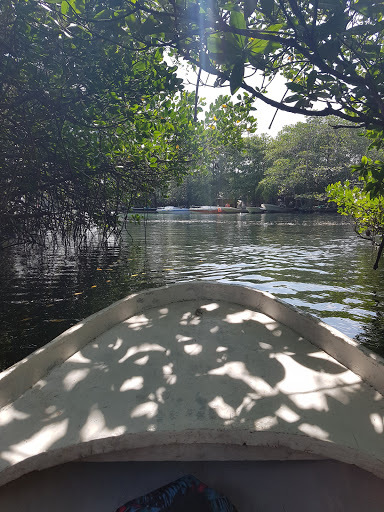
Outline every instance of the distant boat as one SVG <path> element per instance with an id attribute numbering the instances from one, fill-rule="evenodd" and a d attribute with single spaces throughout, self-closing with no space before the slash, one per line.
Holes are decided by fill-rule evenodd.
<path id="1" fill-rule="evenodd" d="M 289 208 L 284 205 L 266 204 L 265 203 L 261 204 L 261 206 L 266 213 L 284 213 L 293 212 L 295 208 Z"/>
<path id="2" fill-rule="evenodd" d="M 237 208 L 228 206 L 224 206 L 222 207 L 218 207 L 218 213 L 226 213 L 224 214 L 233 213 L 240 213 L 244 210 Z"/>
<path id="3" fill-rule="evenodd" d="M 253 206 L 248 206 L 246 207 L 247 211 L 251 214 L 260 213 L 265 213 L 265 209 L 261 207 Z"/>
<path id="4" fill-rule="evenodd" d="M 188 210 L 191 212 L 196 213 L 200 213 L 215 214 L 219 213 L 219 209 L 222 207 L 214 206 L 198 206 L 200 207 L 195 206 L 197 207 L 192 207 Z"/>
<path id="5" fill-rule="evenodd" d="M 192 212 L 199 213 L 224 214 L 231 214 L 244 213 L 248 210 L 227 206 L 201 206 L 199 207 L 194 207 L 190 208 L 191 213 Z"/>
<path id="6" fill-rule="evenodd" d="M 157 208 L 157 213 L 168 213 L 166 214 L 173 213 L 188 213 L 190 209 L 186 208 L 171 206 L 165 206 L 167 207 L 163 207 Z"/>
<path id="7" fill-rule="evenodd" d="M 156 208 L 144 207 L 135 207 L 133 208 L 132 209 L 132 213 L 157 213 L 157 209 Z"/>

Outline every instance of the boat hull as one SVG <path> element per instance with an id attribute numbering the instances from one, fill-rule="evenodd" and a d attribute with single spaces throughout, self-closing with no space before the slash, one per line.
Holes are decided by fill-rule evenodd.
<path id="1" fill-rule="evenodd" d="M 157 209 L 155 208 L 148 208 L 142 207 L 144 208 L 139 207 L 136 207 L 132 208 L 132 213 L 157 213 Z"/>
<path id="2" fill-rule="evenodd" d="M 219 211 L 219 207 L 211 206 L 204 206 L 200 207 L 193 207 L 188 210 L 193 213 L 210 214 L 215 214 L 220 213 Z"/>
<path id="3" fill-rule="evenodd" d="M 247 208 L 248 212 L 251 214 L 265 213 L 265 209 L 261 207 L 255 207 L 250 206 L 248 207 Z"/>
<path id="4" fill-rule="evenodd" d="M 227 207 L 223 206 L 225 207 L 219 207 L 219 213 L 223 213 L 227 214 L 234 213 L 240 213 L 241 211 L 240 209 L 232 207 Z"/>
<path id="5" fill-rule="evenodd" d="M 208 207 L 202 207 L 190 208 L 190 211 L 194 213 L 223 214 L 233 214 L 244 213 L 248 211 L 245 209 L 241 209 L 233 207 L 220 206 L 214 207 L 216 206 L 212 206 Z"/>
<path id="6" fill-rule="evenodd" d="M 162 208 L 157 208 L 157 213 L 167 214 L 180 213 L 189 213 L 189 209 L 187 208 L 169 207 L 160 207 Z"/>
<path id="7" fill-rule="evenodd" d="M 288 208 L 288 207 L 271 204 L 265 204 L 265 203 L 260 206 L 264 209 L 265 213 L 285 213 L 294 212 L 294 208 Z"/>
<path id="8" fill-rule="evenodd" d="M 256 460 L 328 458 L 356 465 L 384 479 L 384 447 L 379 424 L 371 423 L 384 414 L 384 379 L 382 358 L 361 349 L 352 340 L 310 316 L 301 313 L 268 294 L 249 287 L 205 281 L 200 281 L 144 291 L 127 297 L 78 324 L 1 375 L 0 397 L 2 401 L 0 451 L 0 484 L 10 482 L 29 472 L 87 458 L 105 461 L 186 460 Z"/>

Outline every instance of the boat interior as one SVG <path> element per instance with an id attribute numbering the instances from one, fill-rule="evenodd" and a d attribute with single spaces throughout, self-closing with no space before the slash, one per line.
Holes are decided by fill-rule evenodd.
<path id="1" fill-rule="evenodd" d="M 192 474 L 214 489 L 228 497 L 239 512 L 360 512 L 365 510 L 371 512 L 383 512 L 384 492 L 382 480 L 356 466 L 332 460 L 269 461 L 186 461 L 162 462 L 158 461 L 132 462 L 74 462 L 31 473 L 0 488 L 0 509 L 5 512 L 18 510 L 32 512 L 114 512 L 127 501 L 145 494 L 186 474 Z"/>

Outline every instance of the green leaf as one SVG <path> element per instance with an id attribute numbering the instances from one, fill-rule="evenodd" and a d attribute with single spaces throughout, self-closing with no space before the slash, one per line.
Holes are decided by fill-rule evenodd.
<path id="1" fill-rule="evenodd" d="M 253 54 L 263 53 L 268 45 L 269 43 L 267 40 L 255 39 L 254 40 L 249 42 L 247 46 L 247 50 L 248 50 Z"/>
<path id="2" fill-rule="evenodd" d="M 61 4 L 61 13 L 65 15 L 66 14 L 67 14 L 70 8 L 70 6 L 67 0 L 63 0 Z"/>
<path id="3" fill-rule="evenodd" d="M 244 64 L 241 60 L 241 62 L 237 62 L 234 66 L 230 77 L 230 86 L 231 94 L 235 94 L 240 87 L 241 87 L 244 75 Z"/>
<path id="4" fill-rule="evenodd" d="M 222 53 L 222 40 L 218 34 L 213 34 L 208 37 L 207 41 L 207 45 L 208 51 L 215 54 L 220 53 Z"/>
<path id="5" fill-rule="evenodd" d="M 287 88 L 295 92 L 297 92 L 301 93 L 304 91 L 304 87 L 300 84 L 296 82 L 290 82 L 286 83 Z"/>
<path id="6" fill-rule="evenodd" d="M 239 11 L 232 11 L 230 15 L 230 25 L 238 29 L 246 29 L 246 22 L 243 13 Z"/>
<path id="7" fill-rule="evenodd" d="M 106 18 L 109 17 L 110 10 L 108 9 L 103 9 L 103 10 L 97 13 L 94 17 L 94 19 Z"/>
<path id="8" fill-rule="evenodd" d="M 279 32 L 284 26 L 283 22 L 278 24 L 274 24 L 269 26 L 266 30 L 269 32 Z"/>
<path id="9" fill-rule="evenodd" d="M 140 61 L 140 62 L 135 63 L 135 71 L 137 71 L 141 72 L 146 70 L 148 66 L 147 65 L 148 63 L 144 61 Z"/>
<path id="10" fill-rule="evenodd" d="M 312 90 L 316 80 L 317 76 L 317 72 L 314 70 L 312 70 L 309 74 L 307 78 L 307 88 L 308 90 Z"/>
<path id="11" fill-rule="evenodd" d="M 284 102 L 287 103 L 291 103 L 297 101 L 301 98 L 301 96 L 297 94 L 295 94 L 285 98 Z"/>

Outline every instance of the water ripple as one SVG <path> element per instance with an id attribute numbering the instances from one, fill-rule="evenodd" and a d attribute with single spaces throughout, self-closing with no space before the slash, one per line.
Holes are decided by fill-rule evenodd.
<path id="1" fill-rule="evenodd" d="M 272 293 L 304 311 L 314 314 L 333 326 L 379 352 L 384 353 L 384 279 L 383 266 L 376 272 L 372 270 L 374 255 L 369 245 L 357 237 L 347 220 L 338 216 L 292 215 L 224 215 L 199 215 L 152 215 L 142 225 L 128 225 L 129 233 L 118 246 L 112 240 L 110 245 L 102 248 L 90 243 L 87 250 L 78 250 L 74 247 L 50 247 L 45 251 L 38 249 L 28 252 L 16 247 L 6 254 L 0 270 L 0 284 L 2 291 L 0 302 L 0 366 L 6 367 L 45 343 L 79 320 L 132 292 L 175 282 L 198 279 L 241 283 Z"/>

